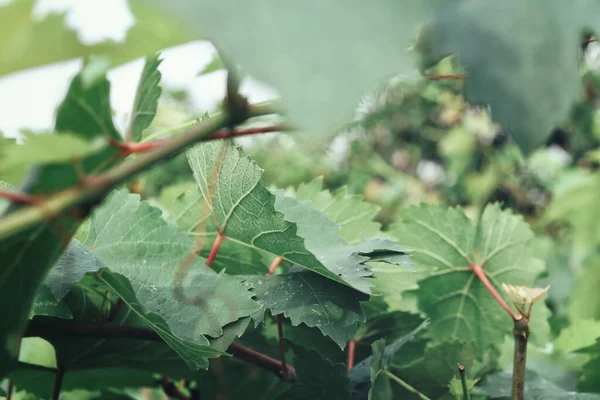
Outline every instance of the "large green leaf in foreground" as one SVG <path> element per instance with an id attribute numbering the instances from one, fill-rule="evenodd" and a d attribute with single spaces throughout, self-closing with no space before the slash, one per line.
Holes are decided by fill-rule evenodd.
<path id="1" fill-rule="evenodd" d="M 217 337 L 223 334 L 222 326 L 253 313 L 261 308 L 260 304 L 252 300 L 253 294 L 248 291 L 241 278 L 219 274 L 206 267 L 204 259 L 199 258 L 192 264 L 186 280 L 177 275 L 186 256 L 193 250 L 192 239 L 179 229 L 163 220 L 159 209 L 139 200 L 139 196 L 116 190 L 94 213 L 85 245 L 93 255 L 110 268 L 110 272 L 101 272 L 101 279 L 135 311 L 146 319 L 147 323 L 193 367 L 199 367 L 197 357 L 215 353 L 208 346 L 206 335 Z M 203 347 L 206 354 L 198 354 Z"/>
<path id="2" fill-rule="evenodd" d="M 404 264 L 408 262 L 406 249 L 390 241 L 376 239 L 349 245 L 337 234 L 339 227 L 320 212 L 310 208 L 310 204 L 281 196 L 275 202 L 275 196 L 265 187 L 259 167 L 243 154 L 240 149 L 225 142 L 219 143 L 201 143 L 188 152 L 188 158 L 198 185 L 218 225 L 218 229 L 227 237 L 250 246 L 261 249 L 288 260 L 335 281 L 349 285 L 362 292 L 369 293 L 369 283 L 364 278 L 373 274 L 364 264 L 372 259 L 384 259 L 394 263 Z"/>
<path id="3" fill-rule="evenodd" d="M 166 11 L 176 14 L 191 27 L 210 36 L 224 55 L 240 63 L 245 71 L 275 87 L 280 92 L 294 122 L 314 134 L 330 133 L 352 118 L 355 106 L 363 95 L 396 74 L 411 73 L 413 63 L 408 50 L 420 25 L 430 17 L 437 0 L 383 0 L 375 5 L 359 0 L 308 0 L 301 3 L 273 0 L 242 2 L 235 0 L 187 0 L 167 1 L 153 0 L 157 4 L 162 4 Z"/>
<path id="4" fill-rule="evenodd" d="M 426 29 L 420 46 L 426 55 L 434 60 L 455 52 L 467 71 L 465 91 L 467 99 L 472 102 L 482 102 L 490 105 L 492 118 L 502 125 L 512 135 L 523 151 L 530 152 L 545 141 L 553 127 L 567 119 L 570 109 L 581 93 L 579 58 L 579 49 L 585 13 L 581 3 L 577 5 L 559 0 L 506 0 L 499 2 L 492 1 L 464 2 L 443 9 Z M 598 14 L 596 9 L 590 15 Z"/>
<path id="5" fill-rule="evenodd" d="M 497 347 L 512 327 L 512 321 L 487 290 L 471 269 L 475 265 L 481 265 L 487 277 L 499 293 L 501 281 L 516 285 L 531 285 L 544 268 L 542 261 L 534 258 L 528 245 L 533 236 L 531 230 L 523 220 L 509 211 L 502 211 L 497 204 L 487 205 L 478 225 L 469 220 L 461 209 L 423 204 L 418 207 L 411 207 L 405 212 L 403 221 L 394 225 L 390 233 L 416 250 L 413 257 L 418 269 L 426 272 L 427 276 L 418 282 L 419 288 L 416 292 L 420 309 L 433 321 L 429 332 L 435 341 L 461 339 L 475 340 L 477 355 L 482 357 L 487 350 Z M 532 315 L 532 335 L 541 342 L 545 341 L 549 329 L 546 321 L 548 310 L 541 301 L 534 308 Z"/>

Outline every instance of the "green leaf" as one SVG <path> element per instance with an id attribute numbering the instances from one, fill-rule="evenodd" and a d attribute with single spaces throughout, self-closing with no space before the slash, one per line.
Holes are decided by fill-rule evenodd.
<path id="1" fill-rule="evenodd" d="M 345 364 L 333 364 L 329 361 L 321 357 L 318 352 L 311 350 L 307 351 L 300 347 L 294 346 L 295 361 L 294 365 L 298 378 L 299 383 L 292 384 L 282 397 L 278 397 L 279 400 L 288 399 L 298 400 L 303 399 L 318 398 L 336 400 L 350 400 L 350 391 L 348 387 L 348 379 Z"/>
<path id="2" fill-rule="evenodd" d="M 21 184 L 33 165 L 41 164 L 64 162 L 69 163 L 71 160 L 85 157 L 97 151 L 107 143 L 102 140 L 91 142 L 72 133 L 37 133 L 25 132 L 23 136 L 24 141 L 21 145 L 11 141 L 6 143 L 2 149 L 2 162 L 0 165 L 0 179 L 15 185 Z"/>
<path id="3" fill-rule="evenodd" d="M 322 212 L 332 221 L 339 225 L 339 234 L 346 242 L 351 243 L 366 239 L 382 236 L 381 227 L 380 223 L 373 220 L 380 210 L 379 206 L 363 201 L 358 195 L 348 195 L 346 187 L 340 188 L 334 193 L 322 189 L 323 185 L 323 178 L 316 178 L 310 182 L 299 186 L 295 194 L 295 198 L 301 201 L 310 201 L 312 208 Z"/>
<path id="4" fill-rule="evenodd" d="M 411 44 L 419 26 L 429 15 L 437 1 L 386 1 L 376 7 L 360 1 L 329 1 L 325 3 L 317 0 L 306 2 L 300 7 L 292 3 L 264 0 L 257 4 L 241 4 L 234 0 L 217 2 L 181 0 L 169 2 L 155 0 L 191 26 L 213 38 L 220 52 L 240 63 L 245 71 L 275 87 L 282 95 L 294 123 L 317 136 L 338 128 L 352 117 L 354 108 L 364 94 L 394 75 L 411 73 L 413 65 L 407 49 Z"/>
<path id="5" fill-rule="evenodd" d="M 0 6 L 0 58 L 0 75 L 20 70 L 71 59 L 101 54 L 110 58 L 114 66 L 171 46 L 187 42 L 193 39 L 188 30 L 176 21 L 167 17 L 162 10 L 150 6 L 144 1 L 134 0 L 129 2 L 129 7 L 136 18 L 135 25 L 128 30 L 126 39 L 121 43 L 108 40 L 89 46 L 81 43 L 76 32 L 65 25 L 65 14 L 52 13 L 41 19 L 33 19 L 34 0 L 19 0 Z"/>
<path id="6" fill-rule="evenodd" d="M 24 331 L 30 311 L 33 305 L 36 293 L 44 278 L 62 252 L 65 245 L 75 232 L 78 223 L 67 217 L 50 218 L 25 230 L 11 233 L 0 238 L 0 257 L 3 261 L 3 267 L 0 278 L 0 312 L 3 316 L 3 322 L 0 327 L 0 377 L 4 377 L 12 366 L 17 357 L 18 342 Z M 4 217 L 12 211 L 7 211 L 1 216 Z"/>
<path id="7" fill-rule="evenodd" d="M 593 345 L 598 337 L 600 337 L 600 321 L 588 319 L 576 319 L 567 327 L 562 330 L 554 342 L 554 348 L 567 352 L 572 352 L 585 347 Z"/>
<path id="8" fill-rule="evenodd" d="M 359 301 L 365 299 L 364 295 L 350 288 L 309 272 L 298 272 L 282 275 L 278 275 L 267 278 L 261 277 L 246 277 L 252 285 L 257 299 L 265 304 L 265 307 L 270 309 L 273 315 L 281 314 L 290 319 L 294 327 L 302 323 L 310 327 L 315 327 L 335 341 L 340 348 L 344 348 L 348 340 L 354 338 L 359 326 L 366 321 Z"/>
<path id="9" fill-rule="evenodd" d="M 385 339 L 379 339 L 372 344 L 372 355 L 370 372 L 371 386 L 368 393 L 368 400 L 383 400 L 392 399 L 392 391 L 389 379 L 385 373 L 386 368 L 387 366 L 384 361 L 384 352 L 386 347 L 386 343 Z"/>
<path id="10" fill-rule="evenodd" d="M 110 104 L 110 83 L 106 77 L 109 64 L 107 60 L 102 58 L 94 58 L 86 64 L 82 70 L 72 81 L 65 99 L 58 108 L 57 112 L 55 130 L 60 131 L 70 131 L 84 139 L 90 140 L 100 137 L 121 141 L 122 137 L 114 126 Z"/>
<path id="11" fill-rule="evenodd" d="M 600 284 L 600 255 L 594 254 L 586 259 L 579 271 L 572 289 L 569 300 L 569 316 L 574 319 L 596 319 L 600 318 L 600 299 L 598 296 L 598 288 Z"/>
<path id="12" fill-rule="evenodd" d="M 36 317 L 30 323 L 30 327 L 53 345 L 56 351 L 57 364 L 69 371 L 94 368 L 129 368 L 176 377 L 191 377 L 192 372 L 182 358 L 166 342 L 138 339 L 105 338 L 93 336 L 74 336 L 61 332 L 61 327 L 67 328 L 72 325 L 81 326 L 92 326 L 108 320 L 113 327 L 121 326 L 124 331 L 130 328 L 150 329 L 154 327 L 148 324 L 146 318 L 140 316 L 139 311 L 117 302 L 116 297 L 95 275 L 90 274 L 73 286 L 63 303 L 67 305 L 74 316 L 73 320 L 60 320 Z M 159 318 L 153 318 L 156 323 L 165 325 Z M 203 349 L 196 345 L 195 349 L 199 354 Z M 206 367 L 200 360 L 199 365 Z M 213 356 L 218 352 L 212 350 Z"/>
<path id="13" fill-rule="evenodd" d="M 191 267 L 186 281 L 181 282 L 177 270 L 193 247 L 192 241 L 183 231 L 161 219 L 161 211 L 144 202 L 140 202 L 139 196 L 122 191 L 113 192 L 93 215 L 85 245 L 94 256 L 110 267 L 110 272 L 102 272 L 100 278 L 137 313 L 193 367 L 198 368 L 196 357 L 215 355 L 215 351 L 210 349 L 205 335 L 217 337 L 223 334 L 222 327 L 238 319 L 252 314 L 261 308 L 239 278 L 216 273 L 205 266 L 205 259 L 198 258 Z"/>
<path id="14" fill-rule="evenodd" d="M 529 245 L 533 235 L 530 229 L 522 219 L 508 211 L 502 211 L 497 204 L 486 206 L 478 225 L 470 221 L 460 209 L 423 204 L 419 207 L 411 207 L 405 212 L 403 221 L 394 225 L 390 232 L 400 241 L 415 249 L 413 258 L 419 271 L 428 271 L 428 276 L 418 282 L 419 288 L 415 293 L 419 303 L 419 307 L 432 321 L 430 333 L 435 341 L 469 338 L 474 339 L 478 357 L 482 357 L 490 349 L 497 348 L 512 326 L 511 320 L 470 268 L 476 265 L 481 265 L 486 276 L 499 293 L 501 282 L 531 286 L 537 277 L 544 269 L 543 262 L 533 257 Z M 539 302 L 534 308 L 532 318 L 542 319 L 532 331 L 539 335 L 539 341 L 543 343 L 550 329 L 543 319 L 547 316 L 544 304 Z"/>
<path id="15" fill-rule="evenodd" d="M 196 184 L 191 182 L 174 185 L 163 189 L 160 196 L 161 204 L 167 211 L 166 219 L 175 223 L 192 238 L 197 239 L 200 234 L 204 241 L 199 254 L 203 257 L 208 257 L 217 234 L 217 229 L 209 212 L 203 214 L 203 210 L 206 206 L 203 197 Z M 263 275 L 268 272 L 268 267 L 272 261 L 273 256 L 261 250 L 239 244 L 235 242 L 226 240 L 222 243 L 219 251 L 211 267 L 217 271 L 226 270 L 230 274 L 254 274 Z"/>
<path id="16" fill-rule="evenodd" d="M 128 134 L 129 138 L 136 142 L 141 140 L 143 131 L 150 125 L 156 114 L 158 105 L 158 101 L 162 91 L 160 84 L 161 74 L 158 68 L 162 61 L 159 57 L 159 53 L 152 56 L 148 56 L 137 88 Z"/>
<path id="17" fill-rule="evenodd" d="M 579 58 L 580 37 L 583 26 L 581 7 L 575 7 L 559 0 L 546 1 L 542 0 L 527 1 L 512 0 L 500 2 L 459 2 L 453 7 L 447 7 L 438 13 L 434 21 L 426 28 L 420 46 L 428 58 L 435 60 L 455 52 L 467 71 L 465 94 L 467 100 L 474 103 L 482 102 L 490 105 L 493 119 L 502 125 L 514 138 L 524 152 L 530 152 L 545 141 L 553 127 L 567 119 L 570 109 L 581 93 Z"/>
<path id="18" fill-rule="evenodd" d="M 206 201 L 224 236 L 253 247 L 261 249 L 288 260 L 335 281 L 346 284 L 365 293 L 369 293 L 369 283 L 363 278 L 372 274 L 364 264 L 372 257 L 391 256 L 391 262 L 403 264 L 408 261 L 405 249 L 393 242 L 376 240 L 351 246 L 346 244 L 337 234 L 337 225 L 329 220 L 322 213 L 311 209 L 309 203 L 300 203 L 293 199 L 278 196 L 276 202 L 274 197 L 264 186 L 260 169 L 237 148 L 225 143 L 209 143 L 198 145 L 187 153 L 195 178 Z M 286 218 L 297 221 L 298 226 L 284 219 L 284 213 Z M 388 250 L 392 250 L 392 254 L 384 253 Z M 214 174 L 217 179 L 211 180 Z"/>
<path id="19" fill-rule="evenodd" d="M 375 342 L 380 344 L 373 344 L 372 351 L 372 355 L 363 360 L 352 368 L 349 372 L 348 376 L 350 380 L 350 388 L 353 399 L 365 398 L 367 392 L 371 386 L 379 370 L 387 368 L 391 361 L 393 356 L 405 345 L 409 342 L 414 339 L 417 334 L 429 324 L 426 320 L 416 328 L 406 335 L 385 346 L 385 339 L 381 339 Z M 385 384 L 382 384 L 384 394 L 385 392 Z M 383 345 L 383 348 L 379 348 Z"/>
<path id="20" fill-rule="evenodd" d="M 524 396 L 525 400 L 600 400 L 600 395 L 584 393 L 577 393 L 567 391 L 538 375 L 535 371 L 527 370 L 526 374 L 527 378 L 525 382 L 524 391 Z M 494 398 L 503 397 L 510 398 L 511 382 L 511 373 L 502 372 L 487 376 L 480 388 L 483 393 Z"/>
<path id="21" fill-rule="evenodd" d="M 566 222 L 571 228 L 570 233 L 573 239 L 575 250 L 584 253 L 591 251 L 600 241 L 600 228 L 596 222 L 595 210 L 590 210 L 589 204 L 596 204 L 600 199 L 600 174 L 579 170 L 575 173 L 566 175 L 557 182 L 552 194 L 552 199 L 547 209 L 545 218 L 549 220 L 556 220 Z"/>

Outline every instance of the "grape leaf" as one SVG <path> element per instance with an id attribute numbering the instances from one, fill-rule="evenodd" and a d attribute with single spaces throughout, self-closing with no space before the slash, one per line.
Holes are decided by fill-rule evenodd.
<path id="1" fill-rule="evenodd" d="M 524 152 L 529 152 L 544 142 L 553 127 L 567 119 L 570 109 L 582 92 L 580 80 L 579 53 L 580 37 L 583 26 L 581 9 L 559 0 L 538 0 L 525 2 L 512 0 L 500 2 L 459 2 L 456 6 L 442 9 L 431 24 L 426 28 L 419 46 L 429 59 L 438 60 L 442 57 L 455 52 L 467 71 L 465 94 L 468 101 L 490 104 L 493 119 L 501 124 L 513 137 Z"/>
<path id="2" fill-rule="evenodd" d="M 158 101 L 162 91 L 160 84 L 161 74 L 158 68 L 162 61 L 157 53 L 156 55 L 147 57 L 137 90 L 134 102 L 128 134 L 129 138 L 137 142 L 141 140 L 143 131 L 150 125 L 156 114 L 158 105 Z"/>
<path id="3" fill-rule="evenodd" d="M 383 236 L 380 223 L 373 220 L 380 210 L 378 206 L 361 200 L 360 196 L 354 195 L 348 195 L 346 187 L 341 188 L 332 193 L 323 189 L 323 178 L 317 178 L 307 183 L 300 185 L 295 194 L 295 198 L 301 201 L 310 201 L 312 208 L 322 212 L 332 221 L 339 225 L 339 234 L 346 242 L 351 243 L 366 239 Z"/>
<path id="4" fill-rule="evenodd" d="M 600 341 L 597 339 L 595 343 L 585 348 L 579 350 L 578 353 L 587 354 L 590 358 L 583 366 L 581 375 L 577 387 L 578 389 L 583 391 L 598 392 L 600 389 L 600 367 Z"/>
<path id="5" fill-rule="evenodd" d="M 58 365 L 62 365 L 68 371 L 95 368 L 127 368 L 163 374 L 174 377 L 192 377 L 192 372 L 182 358 L 165 342 L 148 340 L 111 338 L 72 336 L 61 331 L 61 326 L 67 327 L 71 325 L 88 326 L 108 321 L 114 326 L 121 326 L 125 329 L 130 328 L 151 328 L 139 313 L 125 304 L 119 305 L 113 293 L 107 293 L 107 287 L 92 273 L 73 286 L 63 303 L 67 305 L 74 316 L 74 320 L 60 320 L 36 317 L 30 323 L 29 330 L 33 329 L 54 346 Z M 206 360 L 199 359 L 198 364 L 204 368 L 208 366 Z M 200 346 L 195 346 L 198 352 L 207 351 Z M 212 350 L 212 357 L 220 353 Z M 189 348 L 194 348 L 192 343 Z"/>
<path id="6" fill-rule="evenodd" d="M 277 201 L 264 185 L 260 169 L 247 157 L 242 154 L 241 150 L 226 143 L 209 143 L 200 144 L 188 152 L 188 158 L 196 180 L 205 199 L 224 236 L 253 247 L 261 249 L 288 260 L 335 281 L 349 285 L 360 291 L 368 293 L 370 284 L 363 278 L 372 274 L 364 264 L 373 256 L 390 256 L 392 262 L 403 264 L 408 260 L 406 249 L 392 242 L 374 240 L 349 246 L 337 235 L 337 226 L 318 211 L 310 209 L 308 203 L 300 203 L 294 200 L 278 196 Z M 286 220 L 292 212 L 298 212 L 298 226 L 285 220 L 283 212 Z M 304 239 L 297 234 L 298 228 L 315 235 Z M 217 179 L 211 181 L 213 174 Z M 317 226 L 310 224 L 323 224 Z"/>
<path id="7" fill-rule="evenodd" d="M 287 221 L 296 222 L 299 235 L 305 238 L 304 247 L 313 254 L 330 270 L 334 271 L 346 281 L 354 284 L 355 287 L 361 283 L 361 279 L 373 274 L 364 264 L 369 261 L 382 261 L 402 266 L 408 269 L 412 266 L 407 249 L 389 240 L 376 238 L 349 245 L 338 235 L 339 226 L 327 218 L 322 212 L 312 209 L 308 202 L 300 202 L 293 198 L 284 196 L 283 191 L 276 191 L 275 210 L 283 213 Z"/>
<path id="8" fill-rule="evenodd" d="M 475 340 L 477 356 L 482 358 L 489 349 L 497 348 L 512 326 L 512 322 L 471 269 L 476 265 L 481 266 L 487 278 L 499 292 L 500 282 L 531 286 L 537 277 L 544 269 L 543 262 L 533 257 L 528 244 L 534 236 L 524 220 L 508 211 L 502 211 L 497 204 L 487 205 L 478 224 L 472 223 L 459 208 L 446 208 L 442 206 L 423 204 L 419 207 L 411 207 L 404 214 L 404 220 L 394 225 L 390 232 L 398 239 L 415 249 L 413 258 L 420 270 L 428 272 L 428 276 L 418 281 L 419 289 L 415 293 L 420 308 L 432 321 L 430 332 L 433 339 L 438 341 L 467 338 Z M 547 310 L 542 302 L 534 307 L 531 324 L 535 326 L 534 332 L 544 341 L 550 331 L 544 320 L 547 316 Z"/>
<path id="9" fill-rule="evenodd" d="M 198 191 L 196 183 L 184 183 L 170 186 L 162 190 L 160 196 L 161 204 L 167 211 L 166 219 L 174 222 L 191 237 L 196 239 L 199 234 L 205 239 L 199 254 L 203 257 L 208 257 L 212 248 L 212 244 L 217 235 L 217 229 L 210 214 L 203 215 L 202 210 L 205 205 L 202 194 Z M 263 251 L 231 241 L 224 241 L 211 266 L 215 271 L 227 270 L 227 274 L 254 274 L 263 275 L 268 272 L 268 265 L 272 262 L 273 256 Z M 203 232 L 198 232 L 199 228 Z"/>
<path id="10" fill-rule="evenodd" d="M 217 337 L 223 334 L 222 326 L 258 311 L 262 306 L 254 300 L 240 278 L 219 274 L 206 267 L 204 259 L 200 258 L 192 265 L 186 282 L 181 282 L 181 292 L 176 290 L 177 270 L 193 246 L 192 241 L 183 231 L 161 219 L 161 211 L 144 202 L 140 202 L 139 197 L 122 190 L 112 193 L 93 215 L 87 239 L 84 244 L 95 257 L 110 267 L 110 272 L 104 271 L 100 274 L 101 279 L 135 311 L 141 315 L 184 359 L 194 365 L 193 354 L 188 353 L 189 342 L 198 345 L 208 353 L 215 353 L 209 347 L 205 335 Z"/>
<path id="11" fill-rule="evenodd" d="M 360 325 L 364 323 L 365 318 L 359 302 L 367 297 L 347 287 L 309 272 L 298 272 L 274 276 L 269 278 L 249 276 L 245 278 L 251 283 L 257 299 L 265 304 L 271 311 L 273 315 L 284 314 L 296 326 L 303 323 L 310 327 L 317 327 L 323 334 L 328 336 L 336 342 L 340 348 L 344 348 L 348 340 L 354 337 Z"/>
<path id="12" fill-rule="evenodd" d="M 241 4 L 233 0 L 219 2 L 180 0 L 173 2 L 154 0 L 195 28 L 211 37 L 225 56 L 235 58 L 247 72 L 273 86 L 281 93 L 294 123 L 315 134 L 323 134 L 341 126 L 352 117 L 354 108 L 364 94 L 395 74 L 412 72 L 413 64 L 407 50 L 420 25 L 429 15 L 439 1 L 384 1 L 376 7 L 360 1 L 304 1 L 301 7 L 294 3 L 264 0 L 258 3 Z"/>
<path id="13" fill-rule="evenodd" d="M 589 319 L 575 319 L 571 321 L 570 325 L 562 329 L 559 335 L 554 342 L 554 349 L 561 350 L 567 352 L 571 352 L 593 345 L 600 336 L 600 321 Z"/>

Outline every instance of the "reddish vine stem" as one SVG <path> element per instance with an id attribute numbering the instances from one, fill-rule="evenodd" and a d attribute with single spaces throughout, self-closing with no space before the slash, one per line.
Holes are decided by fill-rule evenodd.
<path id="1" fill-rule="evenodd" d="M 281 364 L 281 375 L 284 380 L 288 380 L 288 369 L 286 361 L 285 350 L 286 352 L 285 345 L 283 329 L 283 314 L 279 314 L 277 317 L 278 334 L 279 344 L 279 353 Z"/>
<path id="2" fill-rule="evenodd" d="M 513 321 L 517 321 L 523 318 L 520 314 L 515 313 L 496 290 L 487 277 L 482 267 L 483 262 L 478 264 L 473 265 L 471 268 L 475 275 L 477 276 L 484 286 L 490 293 L 494 298 L 505 310 L 513 320 Z"/>
<path id="3" fill-rule="evenodd" d="M 24 204 L 33 205 L 39 204 L 42 200 L 40 198 L 26 194 L 18 192 L 0 189 L 0 197 L 12 202 Z"/>
<path id="4" fill-rule="evenodd" d="M 347 369 L 350 370 L 352 369 L 354 365 L 355 353 L 355 348 L 357 341 L 355 340 L 349 340 L 347 345 L 348 349 L 347 358 Z"/>
<path id="5" fill-rule="evenodd" d="M 273 261 L 269 267 L 269 270 L 266 276 L 272 276 L 277 268 L 283 260 L 283 258 L 281 257 L 276 257 Z"/>
<path id="6" fill-rule="evenodd" d="M 117 301 L 111 308 L 108 316 L 106 322 L 113 322 L 118 314 L 119 311 L 124 302 L 123 302 L 122 298 L 119 297 Z"/>
<path id="7" fill-rule="evenodd" d="M 217 255 L 221 245 L 224 239 L 224 236 L 221 231 L 218 231 L 218 232 L 206 262 L 206 265 L 210 267 L 214 261 Z"/>
<path id="8" fill-rule="evenodd" d="M 113 139 L 109 140 L 109 144 L 114 147 L 120 148 L 123 156 L 139 153 L 144 153 L 152 151 L 162 147 L 173 140 L 167 138 L 165 139 L 159 139 L 148 142 L 144 142 L 140 143 L 136 142 L 119 142 Z M 204 141 L 208 141 L 233 137 L 278 132 L 285 130 L 289 130 L 289 127 L 282 125 L 273 125 L 275 126 L 259 127 L 242 129 L 238 129 L 233 131 L 227 130 L 220 130 L 207 137 Z"/>

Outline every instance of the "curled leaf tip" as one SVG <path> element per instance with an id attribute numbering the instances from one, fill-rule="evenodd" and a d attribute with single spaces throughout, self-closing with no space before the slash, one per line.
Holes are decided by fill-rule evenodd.
<path id="1" fill-rule="evenodd" d="M 517 305 L 528 305 L 533 304 L 540 300 L 548 291 L 550 289 L 550 285 L 544 288 L 533 288 L 525 286 L 518 286 L 502 283 L 502 288 L 509 298 L 511 302 Z"/>

